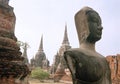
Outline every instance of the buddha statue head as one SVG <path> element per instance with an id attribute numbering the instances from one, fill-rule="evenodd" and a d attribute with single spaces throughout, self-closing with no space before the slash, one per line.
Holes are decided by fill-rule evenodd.
<path id="1" fill-rule="evenodd" d="M 102 38 L 101 37 L 103 27 L 101 25 L 101 19 L 99 15 L 96 11 L 89 7 L 85 7 L 83 8 L 79 11 L 76 13 L 75 18 L 75 23 L 77 31 L 80 44 L 84 43 L 85 42 L 94 43 Z"/>

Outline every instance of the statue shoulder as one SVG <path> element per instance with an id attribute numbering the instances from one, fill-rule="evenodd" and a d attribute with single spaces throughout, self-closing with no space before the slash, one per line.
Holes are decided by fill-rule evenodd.
<path id="1" fill-rule="evenodd" d="M 79 53 L 83 53 L 81 49 L 75 48 L 71 49 L 70 49 L 64 52 L 66 54 L 72 54 Z"/>
<path id="2" fill-rule="evenodd" d="M 68 56 L 72 58 L 72 59 L 76 58 L 75 59 L 87 60 L 88 58 L 88 60 L 93 59 L 99 59 L 103 60 L 104 59 L 105 61 L 105 57 L 100 54 L 96 52 L 89 51 L 78 48 L 72 48 L 74 49 L 70 49 L 64 52 L 64 57 L 68 57 Z"/>
<path id="3" fill-rule="evenodd" d="M 86 56 L 86 54 L 80 49 L 76 48 L 74 49 L 70 49 L 64 52 L 64 57 L 66 57 L 70 56 L 72 58 L 80 58 Z"/>

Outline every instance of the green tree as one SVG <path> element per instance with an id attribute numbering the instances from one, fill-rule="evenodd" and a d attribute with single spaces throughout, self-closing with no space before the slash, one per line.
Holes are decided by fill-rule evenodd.
<path id="1" fill-rule="evenodd" d="M 30 48 L 29 44 L 27 42 L 17 41 L 18 46 L 24 49 L 26 45 L 26 48 Z"/>
<path id="2" fill-rule="evenodd" d="M 43 70 L 39 67 L 35 68 L 33 71 L 32 69 L 31 76 L 31 77 L 37 79 L 41 81 L 44 79 L 47 79 L 49 77 L 49 73 Z"/>

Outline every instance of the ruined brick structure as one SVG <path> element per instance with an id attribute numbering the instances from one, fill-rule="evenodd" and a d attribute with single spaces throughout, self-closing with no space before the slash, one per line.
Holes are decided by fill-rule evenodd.
<path id="1" fill-rule="evenodd" d="M 24 78 L 28 75 L 29 71 L 28 67 L 24 64 L 23 63 L 24 58 L 22 57 L 21 56 L 20 48 L 19 47 L 17 43 L 16 44 L 17 40 L 17 39 L 14 34 L 15 24 L 16 18 L 12 7 L 8 5 L 9 1 L 10 0 L 0 0 L 0 84 L 16 84 L 15 81 L 16 79 L 23 80 L 24 80 Z"/>
<path id="2" fill-rule="evenodd" d="M 54 72 L 55 76 L 54 79 L 55 81 L 59 81 L 65 74 L 65 70 L 67 67 L 63 57 L 64 52 L 72 47 L 70 46 L 67 33 L 67 25 L 65 25 L 65 29 L 64 36 L 63 40 L 62 45 L 56 55 L 55 55 L 53 63 L 51 69 L 51 73 L 53 74 Z"/>
<path id="3" fill-rule="evenodd" d="M 118 55 L 110 55 L 106 57 L 106 58 L 109 63 L 109 64 L 111 71 L 111 77 L 113 84 L 120 84 L 120 54 L 116 54 Z"/>
<path id="4" fill-rule="evenodd" d="M 34 56 L 31 60 L 31 67 L 41 67 L 43 69 L 47 69 L 49 66 L 49 60 L 47 59 L 43 49 L 43 37 L 42 35 L 40 45 L 38 51 L 35 56 L 35 59 Z"/>

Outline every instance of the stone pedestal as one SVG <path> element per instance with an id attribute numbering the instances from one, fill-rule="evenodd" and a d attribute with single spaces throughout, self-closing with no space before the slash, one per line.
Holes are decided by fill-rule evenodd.
<path id="1" fill-rule="evenodd" d="M 20 49 L 17 43 L 17 39 L 14 34 L 15 24 L 16 19 L 15 15 L 13 11 L 13 8 L 7 4 L 5 4 L 9 1 L 7 0 L 1 0 L 0 3 L 0 84 L 15 84 L 15 80 L 18 79 L 22 80 L 26 77 L 29 72 L 29 70 L 27 66 L 28 65 L 26 65 L 22 62 L 24 59 L 21 55 Z"/>

